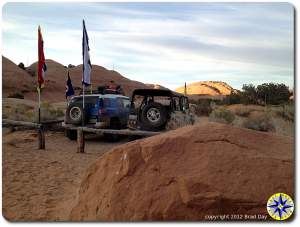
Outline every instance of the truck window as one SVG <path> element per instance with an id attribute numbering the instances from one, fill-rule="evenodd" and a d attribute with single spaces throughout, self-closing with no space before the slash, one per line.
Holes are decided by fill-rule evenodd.
<path id="1" fill-rule="evenodd" d="M 123 103 L 123 107 L 126 108 L 130 108 L 131 104 L 130 100 L 128 99 L 122 99 Z"/>
<path id="2" fill-rule="evenodd" d="M 103 101 L 103 107 L 105 108 L 106 107 L 110 107 L 111 105 L 111 99 L 109 98 L 104 98 Z"/>
<path id="3" fill-rule="evenodd" d="M 118 101 L 117 102 L 119 107 L 122 108 L 130 108 L 131 103 L 129 99 L 121 98 L 117 98 Z"/>
<path id="4" fill-rule="evenodd" d="M 86 96 L 84 100 L 86 104 L 96 104 L 98 99 L 98 97 L 96 96 Z M 75 102 L 77 103 L 81 103 L 83 102 L 83 98 L 82 96 L 80 97 L 76 97 L 71 99 L 70 102 L 71 103 Z"/>

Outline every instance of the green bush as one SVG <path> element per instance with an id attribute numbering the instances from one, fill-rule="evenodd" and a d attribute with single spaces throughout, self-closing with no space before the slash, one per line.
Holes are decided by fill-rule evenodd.
<path id="1" fill-rule="evenodd" d="M 261 113 L 259 114 L 250 116 L 249 118 L 245 119 L 242 125 L 246 128 L 255 130 L 260 131 L 268 132 L 269 131 L 275 131 L 275 126 L 273 122 L 269 113 Z"/>
<path id="2" fill-rule="evenodd" d="M 235 118 L 235 115 L 230 111 L 226 109 L 222 108 L 216 108 L 218 109 L 214 109 L 209 116 L 209 119 L 216 122 L 229 124 L 233 122 Z"/>
<path id="3" fill-rule="evenodd" d="M 222 104 L 225 104 L 229 105 L 234 104 L 238 104 L 242 103 L 242 98 L 243 96 L 241 92 L 239 91 L 235 91 L 233 92 L 229 95 L 225 97 L 222 101 Z"/>
<path id="4" fill-rule="evenodd" d="M 285 104 L 289 102 L 289 99 L 292 94 L 292 92 L 290 92 L 289 87 L 284 84 L 272 83 L 263 83 L 263 84 L 255 86 L 252 84 L 244 84 L 241 91 L 236 90 L 234 91 L 223 100 L 224 105 L 225 104 L 259 104 L 274 105 Z"/>
<path id="5" fill-rule="evenodd" d="M 25 66 L 24 63 L 20 62 L 18 65 L 21 69 L 25 70 Z"/>

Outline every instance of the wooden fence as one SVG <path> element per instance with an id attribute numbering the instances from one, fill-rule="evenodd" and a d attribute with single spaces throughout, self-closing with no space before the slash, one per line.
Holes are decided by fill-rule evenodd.
<path id="1" fill-rule="evenodd" d="M 156 132 L 137 130 L 123 129 L 119 130 L 111 129 L 100 129 L 88 127 L 83 127 L 67 124 L 62 123 L 62 127 L 66 129 L 67 130 L 76 130 L 77 132 L 77 151 L 81 153 L 84 153 L 85 143 L 85 132 L 89 133 L 100 134 L 109 134 L 133 136 L 140 136 L 147 137 L 157 135 L 161 133 L 162 132 Z M 2 125 L 4 126 L 8 126 L 13 127 L 20 126 L 25 127 L 31 129 L 37 129 L 38 133 L 38 149 L 45 149 L 45 125 L 51 124 L 55 124 L 63 122 L 63 120 L 57 120 L 45 122 L 41 122 L 40 124 L 32 122 L 16 121 L 15 120 L 3 119 L 2 121 Z"/>

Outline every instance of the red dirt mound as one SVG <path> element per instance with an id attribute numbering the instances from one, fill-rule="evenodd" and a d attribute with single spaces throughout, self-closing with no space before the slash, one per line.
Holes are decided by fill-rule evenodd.
<path id="1" fill-rule="evenodd" d="M 33 89 L 36 93 L 36 89 L 32 86 L 35 84 L 35 78 L 31 76 L 24 70 L 19 67 L 14 63 L 8 59 L 6 57 L 2 56 L 2 75 L 3 93 L 3 97 L 7 97 L 16 93 L 24 94 L 27 92 L 33 91 Z"/>
<path id="2" fill-rule="evenodd" d="M 68 69 L 63 66 L 63 65 L 52 60 L 46 60 L 47 67 L 45 88 L 43 92 L 43 98 L 49 101 L 65 101 L 65 81 L 67 78 L 67 73 Z M 107 69 L 101 66 L 96 65 L 92 65 L 91 77 L 92 89 L 96 90 L 98 86 L 103 86 L 108 85 L 112 79 L 116 84 L 121 85 L 124 91 L 127 96 L 131 96 L 132 91 L 137 88 L 149 88 L 145 84 L 135 81 L 129 79 L 123 76 L 119 73 L 115 71 Z M 69 74 L 72 81 L 73 86 L 75 90 L 75 94 L 78 95 L 81 89 L 82 65 L 77 66 L 69 69 Z M 37 63 L 35 63 L 30 66 L 28 70 L 34 72 L 36 68 Z M 35 100 L 37 98 L 31 97 Z"/>
<path id="3" fill-rule="evenodd" d="M 38 99 L 36 76 L 37 62 L 33 63 L 25 70 L 23 70 L 14 63 L 2 55 L 3 96 L 6 97 L 17 92 L 23 95 L 25 99 L 34 100 Z M 55 102 L 65 101 L 65 96 L 67 73 L 68 69 L 63 65 L 50 59 L 46 59 L 47 70 L 45 76 L 45 88 L 42 92 L 42 101 Z M 140 88 L 150 88 L 147 85 L 140 82 L 128 79 L 117 72 L 97 65 L 93 65 L 91 75 L 92 89 L 96 90 L 98 86 L 108 85 L 112 79 L 116 84 L 121 85 L 126 95 L 131 96 L 133 90 Z M 75 94 L 78 95 L 81 89 L 82 65 L 77 66 L 69 69 L 71 79 L 75 90 Z"/>
<path id="4" fill-rule="evenodd" d="M 104 155 L 90 167 L 81 185 L 77 204 L 72 210 L 70 216 L 71 220 L 88 220 L 119 221 L 158 220 L 204 220 L 207 214 L 260 214 L 267 215 L 266 202 L 271 195 L 278 192 L 285 192 L 293 197 L 294 179 L 294 155 L 292 138 L 279 136 L 215 123 L 205 123 L 200 125 L 189 126 L 143 140 L 139 140 L 119 146 Z"/>

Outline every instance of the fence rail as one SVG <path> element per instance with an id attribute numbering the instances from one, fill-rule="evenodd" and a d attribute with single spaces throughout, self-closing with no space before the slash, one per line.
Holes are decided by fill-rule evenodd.
<path id="1" fill-rule="evenodd" d="M 85 132 L 99 134 L 110 134 L 119 135 L 136 136 L 140 136 L 147 137 L 157 135 L 161 133 L 162 132 L 155 132 L 138 130 L 122 129 L 118 130 L 112 129 L 105 129 L 86 127 L 82 127 L 70 124 L 68 124 L 62 123 L 62 127 L 63 127 L 68 130 L 72 130 L 77 131 L 77 148 L 78 152 L 83 153 L 84 153 L 85 145 L 85 135 L 84 137 Z"/>
<path id="2" fill-rule="evenodd" d="M 7 119 L 2 119 L 2 125 L 5 126 L 11 126 L 13 127 L 20 126 L 32 129 L 37 129 L 38 133 L 38 149 L 45 149 L 45 134 L 44 125 L 55 124 L 62 122 L 64 120 L 56 120 L 45 122 L 38 123 L 32 122 L 19 121 Z"/>
<path id="3" fill-rule="evenodd" d="M 38 129 L 42 127 L 42 124 L 40 124 L 32 122 L 18 121 L 6 119 L 3 119 L 2 121 L 2 125 L 7 126 L 5 125 L 10 126 L 24 126 L 30 128 L 34 128 Z"/>
<path id="4" fill-rule="evenodd" d="M 89 133 L 100 134 L 112 134 L 119 135 L 136 136 L 140 136 L 147 137 L 157 135 L 161 133 L 162 132 L 156 132 L 137 130 L 123 129 L 119 130 L 109 129 L 102 129 L 87 127 L 82 127 L 74 125 L 68 124 L 63 123 L 63 120 L 56 120 L 38 123 L 32 122 L 18 121 L 6 119 L 2 119 L 2 125 L 5 126 L 13 126 L 11 127 L 19 126 L 23 126 L 27 128 L 33 129 L 37 129 L 38 131 L 38 149 L 45 149 L 45 125 L 61 123 L 62 121 L 62 127 L 68 130 L 72 130 L 77 131 L 77 148 L 78 152 L 82 153 L 84 152 L 85 144 L 85 132 Z"/>

